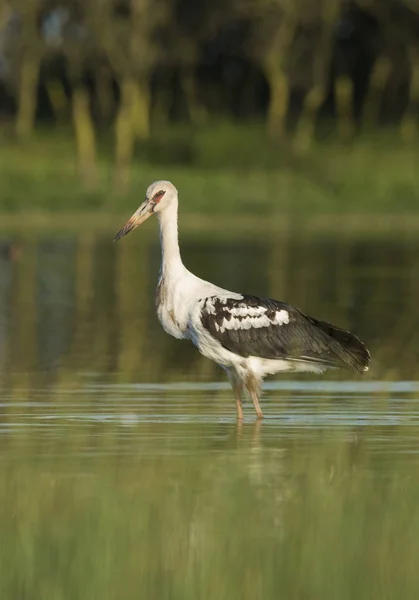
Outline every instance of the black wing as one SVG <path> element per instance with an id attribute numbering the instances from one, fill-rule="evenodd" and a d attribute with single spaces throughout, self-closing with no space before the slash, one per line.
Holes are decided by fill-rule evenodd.
<path id="1" fill-rule="evenodd" d="M 250 296 L 245 296 L 241 299 L 214 296 L 204 299 L 201 314 L 202 325 L 228 350 L 243 357 L 255 356 L 268 359 L 279 359 L 317 363 L 329 366 L 353 368 L 361 372 L 365 371 L 370 360 L 370 354 L 367 348 L 356 336 L 333 325 L 310 317 L 289 305 L 275 300 Z"/>

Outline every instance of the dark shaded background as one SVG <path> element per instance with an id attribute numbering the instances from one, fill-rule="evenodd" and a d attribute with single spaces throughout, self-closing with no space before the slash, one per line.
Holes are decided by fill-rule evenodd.
<path id="1" fill-rule="evenodd" d="M 268 116 L 271 101 L 275 101 L 274 80 L 267 57 L 270 52 L 277 69 L 285 78 L 289 96 L 285 117 L 288 125 L 298 121 L 308 95 L 316 85 L 322 87 L 319 105 L 316 109 L 321 115 L 335 120 L 339 112 L 336 85 L 342 78 L 347 78 L 349 101 L 348 116 L 360 126 L 367 100 L 376 105 L 369 110 L 368 125 L 399 122 L 408 111 L 416 112 L 418 99 L 417 82 L 419 67 L 419 4 L 413 0 L 349 1 L 337 0 L 241 0 L 214 1 L 162 0 L 68 2 L 22 0 L 2 3 L 0 38 L 0 108 L 3 119 L 9 119 L 22 109 L 22 85 L 26 96 L 34 92 L 36 120 L 53 122 L 70 116 L 60 113 L 60 101 L 71 100 L 75 85 L 83 85 L 87 89 L 95 122 L 103 128 L 114 119 L 120 104 L 124 79 L 132 77 L 151 89 L 150 104 L 155 113 L 156 102 L 167 121 L 191 122 L 217 115 L 244 121 Z M 30 60 L 34 63 L 32 77 L 25 76 L 24 70 Z M 105 100 L 100 96 L 105 87 L 110 96 Z"/>

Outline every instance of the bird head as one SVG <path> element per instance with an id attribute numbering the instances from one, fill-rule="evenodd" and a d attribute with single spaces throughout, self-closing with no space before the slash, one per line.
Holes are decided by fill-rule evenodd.
<path id="1" fill-rule="evenodd" d="M 168 181 L 156 181 L 147 188 L 145 200 L 115 236 L 113 241 L 117 241 L 128 233 L 133 230 L 154 214 L 159 214 L 167 208 L 177 196 L 177 190 L 173 184 Z"/>

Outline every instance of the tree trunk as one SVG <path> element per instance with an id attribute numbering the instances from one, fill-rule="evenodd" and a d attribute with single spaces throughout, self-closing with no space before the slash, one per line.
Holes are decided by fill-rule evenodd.
<path id="1" fill-rule="evenodd" d="M 40 58 L 34 53 L 26 52 L 22 58 L 20 74 L 18 102 L 18 110 L 16 120 L 16 133 L 19 139 L 23 140 L 29 138 L 33 130 L 37 104 L 37 93 L 40 65 Z"/>
<path id="2" fill-rule="evenodd" d="M 116 120 L 116 138 L 115 161 L 115 185 L 119 188 L 125 187 L 129 183 L 130 175 L 130 171 L 134 150 L 135 137 L 134 122 L 134 98 L 136 94 L 136 81 L 129 77 L 125 77 L 121 82 L 120 87 L 120 104 L 118 114 Z"/>
<path id="3" fill-rule="evenodd" d="M 183 68 L 181 75 L 181 84 L 185 99 L 187 112 L 190 123 L 197 126 L 201 125 L 209 120 L 206 110 L 198 100 L 194 75 L 192 69 L 188 68 Z"/>
<path id="4" fill-rule="evenodd" d="M 78 163 L 81 176 L 86 184 L 90 187 L 94 187 L 97 183 L 96 147 L 95 130 L 90 111 L 90 98 L 85 88 L 79 84 L 74 87 L 72 100 L 73 116 L 76 138 Z"/>
<path id="5" fill-rule="evenodd" d="M 99 68 L 95 75 L 95 89 L 97 100 L 100 119 L 106 122 L 112 117 L 114 106 L 114 97 L 112 87 L 112 82 L 110 74 L 105 68 Z"/>
<path id="6" fill-rule="evenodd" d="M 269 135 L 274 138 L 279 138 L 283 136 L 286 126 L 286 119 L 288 111 L 289 99 L 289 85 L 288 78 L 280 67 L 270 68 L 265 69 L 267 79 L 270 91 L 270 96 L 267 119 L 267 126 Z"/>
<path id="7" fill-rule="evenodd" d="M 57 79 L 53 80 L 46 81 L 46 88 L 49 99 L 55 118 L 57 122 L 64 121 L 67 116 L 68 107 L 69 103 L 63 86 L 61 82 Z"/>
<path id="8" fill-rule="evenodd" d="M 355 129 L 353 110 L 353 82 L 351 78 L 347 76 L 339 76 L 335 82 L 335 94 L 336 110 L 338 122 L 338 130 L 339 136 L 343 141 L 347 141 L 353 137 Z"/>
<path id="9" fill-rule="evenodd" d="M 151 111 L 151 119 L 153 123 L 160 128 L 163 129 L 167 126 L 170 116 L 170 112 L 169 101 L 170 103 L 168 88 L 161 86 L 157 93 L 155 95 Z"/>
<path id="10" fill-rule="evenodd" d="M 412 50 L 411 55 L 411 76 L 410 80 L 408 105 L 401 122 L 400 131 L 401 136 L 404 141 L 411 142 L 417 138 L 418 130 L 419 89 L 419 54 Z"/>
<path id="11" fill-rule="evenodd" d="M 150 89 L 148 80 L 145 78 L 139 81 L 133 82 L 132 98 L 133 106 L 132 104 L 133 112 L 133 125 L 136 138 L 140 140 L 147 140 L 150 135 Z"/>
<path id="12" fill-rule="evenodd" d="M 374 65 L 371 75 L 363 112 L 363 122 L 367 127 L 372 128 L 376 126 L 378 122 L 383 95 L 391 73 L 391 62 L 389 58 L 384 56 L 378 58 Z"/>
<path id="13" fill-rule="evenodd" d="M 307 94 L 305 98 L 301 114 L 298 123 L 294 143 L 294 148 L 298 154 L 304 154 L 309 150 L 314 138 L 315 132 L 316 120 L 320 109 L 325 99 L 326 93 L 326 88 L 322 85 L 315 85 Z"/>

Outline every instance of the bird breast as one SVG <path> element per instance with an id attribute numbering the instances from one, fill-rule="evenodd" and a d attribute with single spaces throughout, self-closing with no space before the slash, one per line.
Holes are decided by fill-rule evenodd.
<path id="1" fill-rule="evenodd" d="M 156 305 L 158 317 L 165 331 L 169 334 L 176 338 L 181 339 L 185 337 L 185 333 L 187 326 L 187 314 L 183 315 L 184 303 L 182 305 L 182 299 L 176 289 L 171 287 L 163 276 L 161 276 L 158 283 L 156 293 Z"/>

